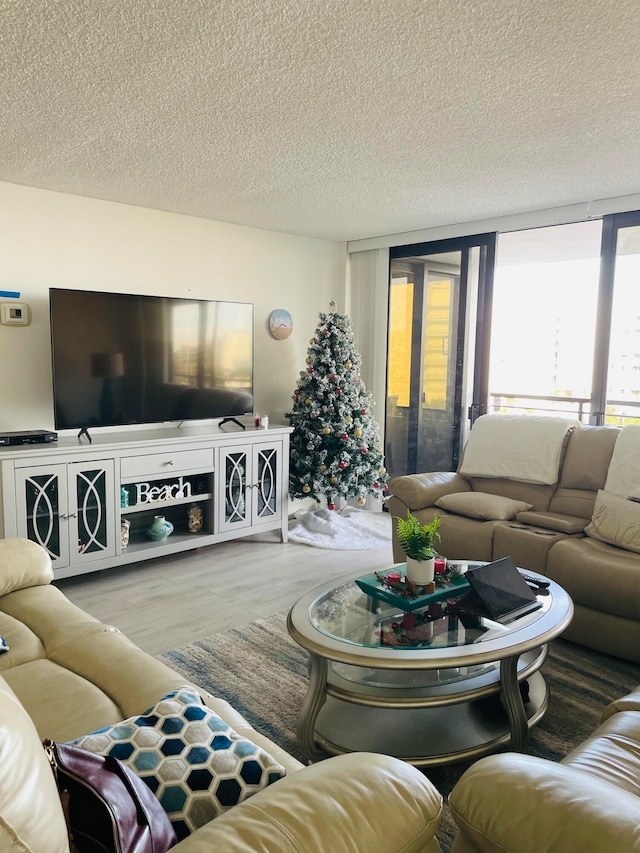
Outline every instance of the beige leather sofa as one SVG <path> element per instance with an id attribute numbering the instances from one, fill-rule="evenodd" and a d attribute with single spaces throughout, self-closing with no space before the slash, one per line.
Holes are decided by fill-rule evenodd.
<path id="1" fill-rule="evenodd" d="M 143 652 L 123 635 L 77 608 L 52 584 L 52 565 L 45 551 L 29 540 L 0 540 L 0 632 L 11 648 L 0 656 L 0 851 L 27 853 L 62 853 L 68 850 L 66 830 L 53 777 L 41 745 L 43 737 L 63 742 L 140 713 L 186 681 L 183 677 Z M 434 835 L 439 823 L 442 797 L 421 772 L 400 760 L 382 755 L 361 753 L 337 757 L 306 767 L 259 733 L 227 703 L 198 689 L 208 705 L 238 732 L 264 748 L 287 769 L 288 775 L 201 827 L 175 846 L 176 853 L 223 851 L 227 853 L 326 853 L 345 850 L 387 853 L 440 850 Z"/>
<path id="2" fill-rule="evenodd" d="M 489 561 L 508 555 L 521 567 L 550 577 L 566 589 L 575 604 L 575 617 L 563 636 L 580 644 L 629 660 L 640 661 L 640 504 L 627 499 L 630 486 L 622 481 L 626 467 L 629 477 L 639 476 L 636 458 L 640 458 L 640 427 L 615 428 L 583 426 L 569 422 L 557 448 L 557 474 L 540 477 L 552 482 L 534 482 L 498 474 L 509 447 L 498 446 L 495 461 L 497 476 L 462 474 L 480 417 L 474 425 L 458 472 L 436 472 L 402 476 L 390 480 L 388 508 L 393 517 L 404 517 L 410 509 L 423 524 L 439 514 L 441 520 L 439 550 L 445 557 Z M 404 555 L 398 543 L 394 524 L 394 560 L 404 562 Z M 498 428 L 497 416 L 485 422 L 483 429 Z M 480 455 L 479 467 L 492 465 L 488 457 Z M 522 426 L 513 418 L 514 429 Z"/>
<path id="3" fill-rule="evenodd" d="M 506 753 L 481 759 L 465 772 L 450 794 L 449 804 L 459 829 L 454 842 L 453 853 L 569 853 L 629 853 L 640 850 L 640 686 L 632 693 L 610 704 L 604 713 L 602 723 L 589 738 L 558 763 L 522 754 Z"/>

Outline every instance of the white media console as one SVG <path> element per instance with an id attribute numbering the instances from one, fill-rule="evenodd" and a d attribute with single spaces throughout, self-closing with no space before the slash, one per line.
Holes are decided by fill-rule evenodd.
<path id="1" fill-rule="evenodd" d="M 0 536 L 28 538 L 44 546 L 52 556 L 55 578 L 62 578 L 167 555 L 265 531 L 279 530 L 283 541 L 287 540 L 290 426 L 276 426 L 266 429 L 219 424 L 95 433 L 90 444 L 86 438 L 61 437 L 56 443 L 0 448 L 1 497 Z M 175 528 L 166 540 L 154 541 L 146 533 L 156 515 L 164 516 Z M 189 510 L 196 506 L 202 510 L 202 526 L 194 533 L 189 528 Z"/>

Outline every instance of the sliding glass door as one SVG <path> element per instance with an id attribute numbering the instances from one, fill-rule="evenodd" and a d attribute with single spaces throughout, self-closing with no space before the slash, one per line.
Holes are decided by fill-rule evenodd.
<path id="1" fill-rule="evenodd" d="M 469 429 L 477 417 L 485 413 L 571 417 L 587 424 L 621 426 L 640 422 L 640 210 L 588 221 L 499 234 L 486 234 L 391 249 L 385 455 L 391 476 L 424 471 L 455 470 Z"/>
<path id="2" fill-rule="evenodd" d="M 493 260 L 494 244 L 492 235 L 481 236 L 393 249 L 390 253 L 390 282 L 387 399 L 385 450 L 387 468 L 392 476 L 425 470 L 454 470 L 458 463 L 465 410 L 470 408 L 480 414 L 479 395 L 486 382 L 481 372 L 466 371 L 466 365 L 475 363 L 476 349 L 483 346 L 485 312 L 476 310 L 480 293 L 484 304 L 490 284 L 487 259 Z"/>

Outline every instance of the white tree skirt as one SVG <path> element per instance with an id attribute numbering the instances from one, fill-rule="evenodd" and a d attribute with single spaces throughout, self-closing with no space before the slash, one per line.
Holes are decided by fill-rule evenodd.
<path id="1" fill-rule="evenodd" d="M 336 550 L 365 550 L 390 546 L 392 535 L 392 523 L 391 516 L 384 512 L 374 513 L 348 506 L 341 511 L 329 510 L 324 508 L 302 513 L 296 516 L 297 524 L 289 531 L 289 539 L 294 542 L 320 548 Z"/>

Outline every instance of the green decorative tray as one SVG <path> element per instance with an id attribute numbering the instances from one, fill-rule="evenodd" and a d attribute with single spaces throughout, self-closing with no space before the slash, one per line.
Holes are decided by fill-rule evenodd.
<path id="1" fill-rule="evenodd" d="M 447 598 L 460 596 L 470 586 L 464 575 L 452 575 L 448 570 L 444 575 L 436 576 L 436 590 L 432 593 L 421 595 L 403 595 L 387 586 L 378 579 L 385 576 L 392 571 L 400 571 L 401 577 L 405 576 L 406 564 L 400 564 L 385 571 L 369 574 L 356 579 L 356 583 L 366 594 L 395 606 L 406 612 L 411 612 Z"/>

